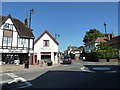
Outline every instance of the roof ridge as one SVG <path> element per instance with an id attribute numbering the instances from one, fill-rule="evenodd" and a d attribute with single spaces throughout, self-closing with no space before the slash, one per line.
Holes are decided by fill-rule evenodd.
<path id="1" fill-rule="evenodd" d="M 48 30 L 46 30 L 35 40 L 34 44 L 36 44 L 42 36 L 46 33 L 47 33 L 54 42 L 58 45 L 59 44 L 54 37 L 50 34 Z"/>

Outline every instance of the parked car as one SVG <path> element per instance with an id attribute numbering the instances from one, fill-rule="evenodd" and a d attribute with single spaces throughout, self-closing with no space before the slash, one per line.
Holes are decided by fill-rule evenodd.
<path id="1" fill-rule="evenodd" d="M 62 64 L 67 63 L 71 64 L 72 62 L 71 57 L 66 55 L 67 56 L 62 57 L 62 61 L 64 63 Z"/>
<path id="2" fill-rule="evenodd" d="M 18 56 L 15 56 L 14 59 L 14 64 L 19 65 L 20 61 Z"/>

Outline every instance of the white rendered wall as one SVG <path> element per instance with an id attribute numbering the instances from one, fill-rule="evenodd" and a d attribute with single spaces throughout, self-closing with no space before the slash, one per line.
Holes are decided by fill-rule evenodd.
<path id="1" fill-rule="evenodd" d="M 2 45 L 2 40 L 3 34 L 3 30 L 0 29 L 0 48 Z"/>
<path id="2" fill-rule="evenodd" d="M 43 34 L 45 35 L 34 45 L 34 51 L 35 53 L 42 52 L 58 52 L 58 46 L 47 34 Z M 45 40 L 49 40 L 50 44 L 49 47 L 44 47 L 43 45 L 43 41 Z"/>
<path id="3" fill-rule="evenodd" d="M 13 24 L 12 20 L 9 18 L 6 20 L 6 22 L 1 26 L 2 30 L 5 24 L 6 23 Z M 13 25 L 13 31 L 16 31 L 16 29 Z"/>
<path id="4" fill-rule="evenodd" d="M 33 46 L 33 39 L 30 39 L 30 48 L 34 47 Z"/>
<path id="5" fill-rule="evenodd" d="M 18 33 L 17 32 L 13 32 L 13 40 L 12 45 L 13 47 L 17 47 L 17 37 Z"/>
<path id="6" fill-rule="evenodd" d="M 58 45 L 51 39 L 48 34 L 44 34 L 43 37 L 40 38 L 39 41 L 36 44 L 34 44 L 34 53 L 37 53 L 37 60 L 41 60 L 41 55 L 40 54 L 41 52 L 51 52 L 51 59 L 54 65 L 56 63 L 58 62 L 56 60 L 57 60 L 57 58 L 54 58 L 54 52 L 58 52 Z M 43 46 L 43 42 L 44 40 L 49 40 L 49 47 L 45 47 Z M 56 60 L 55 60 L 56 59 Z"/>

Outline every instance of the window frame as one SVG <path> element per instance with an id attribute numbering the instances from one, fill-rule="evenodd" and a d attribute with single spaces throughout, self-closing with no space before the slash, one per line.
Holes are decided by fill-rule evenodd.
<path id="1" fill-rule="evenodd" d="M 43 40 L 43 46 L 45 47 L 49 47 L 50 43 L 49 40 Z"/>
<path id="2" fill-rule="evenodd" d="M 5 23 L 3 27 L 4 30 L 13 30 L 13 24 Z"/>

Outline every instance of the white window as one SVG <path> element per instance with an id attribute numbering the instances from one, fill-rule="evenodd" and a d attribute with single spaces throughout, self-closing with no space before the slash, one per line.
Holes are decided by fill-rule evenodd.
<path id="1" fill-rule="evenodd" d="M 21 45 L 28 45 L 28 39 L 19 38 L 18 41 L 20 46 Z"/>
<path id="2" fill-rule="evenodd" d="M 8 30 L 13 30 L 13 25 L 11 24 L 6 23 L 3 28 L 3 29 Z"/>
<path id="3" fill-rule="evenodd" d="M 12 41 L 12 37 L 5 36 L 3 39 L 3 44 L 11 45 Z"/>
<path id="4" fill-rule="evenodd" d="M 9 29 L 9 24 L 6 23 L 3 28 L 4 29 Z"/>
<path id="5" fill-rule="evenodd" d="M 4 37 L 3 40 L 3 44 L 7 44 L 7 37 Z"/>
<path id="6" fill-rule="evenodd" d="M 8 44 L 11 45 L 12 41 L 12 37 L 8 37 Z"/>
<path id="7" fill-rule="evenodd" d="M 23 39 L 23 43 L 24 45 L 28 45 L 28 39 Z"/>

